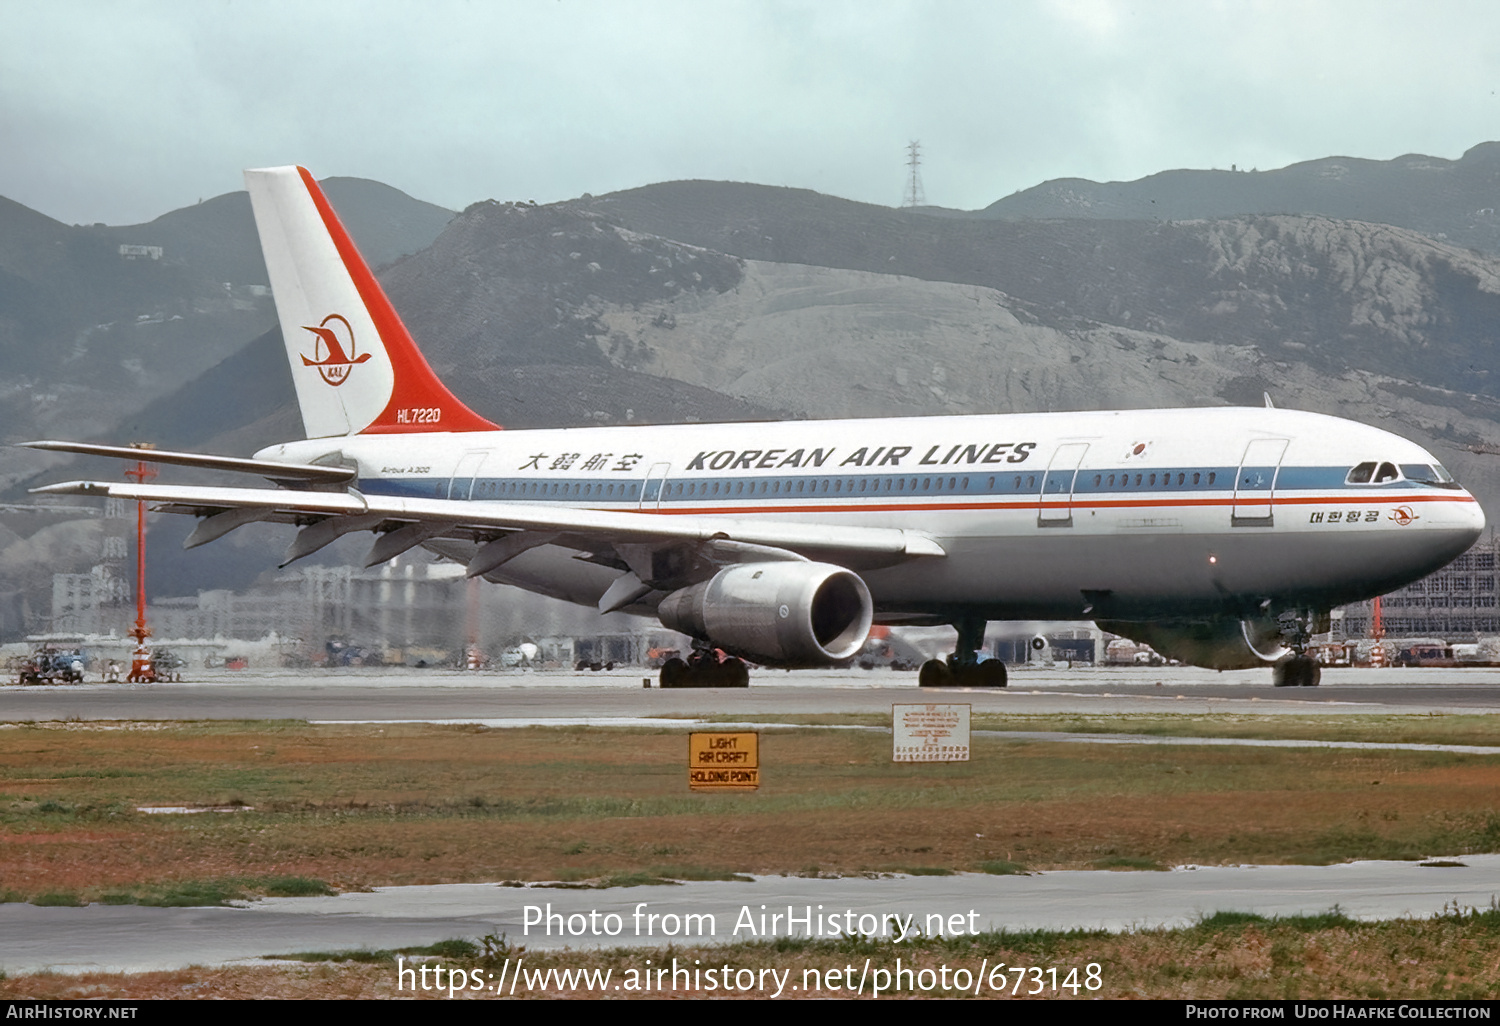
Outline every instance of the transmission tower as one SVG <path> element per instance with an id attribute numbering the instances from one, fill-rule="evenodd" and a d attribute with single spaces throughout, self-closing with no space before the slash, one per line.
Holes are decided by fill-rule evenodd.
<path id="1" fill-rule="evenodd" d="M 925 205 L 925 196 L 920 175 L 920 141 L 912 140 L 907 147 L 907 162 L 909 173 L 903 206 L 910 208 Z"/>

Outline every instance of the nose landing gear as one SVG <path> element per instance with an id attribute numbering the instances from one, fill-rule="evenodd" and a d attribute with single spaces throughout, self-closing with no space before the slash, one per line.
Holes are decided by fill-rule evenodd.
<path id="1" fill-rule="evenodd" d="M 1315 614 L 1305 611 L 1292 611 L 1280 614 L 1278 618 L 1284 642 L 1291 652 L 1274 663 L 1272 669 L 1272 679 L 1274 687 L 1311 687 L 1319 685 L 1321 677 L 1321 665 L 1313 658 L 1306 654 L 1306 648 L 1314 628 L 1314 621 L 1326 620 L 1327 614 Z"/>

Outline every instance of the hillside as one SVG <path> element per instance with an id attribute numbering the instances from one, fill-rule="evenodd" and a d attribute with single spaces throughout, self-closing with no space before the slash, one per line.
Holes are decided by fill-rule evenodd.
<path id="1" fill-rule="evenodd" d="M 1234 217 L 1257 214 L 1314 214 L 1337 219 L 1383 223 L 1408 228 L 1454 244 L 1500 254 L 1500 143 L 1488 142 L 1473 146 L 1456 161 L 1413 153 L 1385 161 L 1332 156 L 1266 171 L 1170 170 L 1130 182 L 1099 183 L 1080 179 L 1056 179 L 1008 196 L 969 216 L 1005 219 L 1043 219 L 1076 218 L 1155 221 Z"/>
<path id="2" fill-rule="evenodd" d="M 1500 366 L 1491 333 L 1500 322 L 1500 276 L 1494 259 L 1399 228 L 1311 216 L 1273 216 L 1165 223 L 1103 220 L 1007 221 L 942 218 L 845 201 L 809 192 L 730 183 L 677 182 L 600 197 L 591 207 L 636 231 L 655 233 L 749 259 L 842 268 L 980 286 L 1009 294 L 1038 322 L 1065 331 L 1084 320 L 1157 332 L 1186 340 L 1261 347 L 1266 353 L 1307 362 L 1327 374 L 1365 367 L 1441 388 L 1500 395 Z"/>

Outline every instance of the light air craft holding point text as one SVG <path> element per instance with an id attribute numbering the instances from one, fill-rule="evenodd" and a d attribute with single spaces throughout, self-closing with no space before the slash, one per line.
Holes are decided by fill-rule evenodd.
<path id="1" fill-rule="evenodd" d="M 159 451 L 153 462 L 261 475 L 273 486 L 252 488 L 74 481 L 37 490 L 136 499 L 202 518 L 186 544 L 193 547 L 259 520 L 295 524 L 287 563 L 352 532 L 375 532 L 367 566 L 419 546 L 466 565 L 468 574 L 611 612 L 647 614 L 695 639 L 694 655 L 662 668 L 663 686 L 746 683 L 745 661 L 791 667 L 839 665 L 859 653 L 873 624 L 951 624 L 959 630 L 955 652 L 921 667 L 921 684 L 1005 685 L 1004 664 L 978 656 L 989 620 L 1091 620 L 1185 662 L 1223 669 L 1273 664 L 1278 684 L 1317 684 L 1319 670 L 1303 648 L 1334 607 L 1385 593 L 1433 572 L 1469 548 L 1485 527 L 1483 511 L 1428 451 L 1396 435 L 1347 420 L 1287 409 L 1225 408 L 506 431 L 462 405 L 434 375 L 311 175 L 297 167 L 245 172 L 307 437 L 265 449 L 249 459 Z M 34 448 L 138 458 L 138 449 L 43 440 Z"/>

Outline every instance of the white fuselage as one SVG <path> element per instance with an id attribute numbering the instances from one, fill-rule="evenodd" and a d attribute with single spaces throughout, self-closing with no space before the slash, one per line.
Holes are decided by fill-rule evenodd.
<path id="1" fill-rule="evenodd" d="M 1174 619 L 1254 615 L 1271 607 L 1327 608 L 1384 593 L 1438 569 L 1468 548 L 1485 526 L 1475 498 L 1454 483 L 1416 479 L 1439 462 L 1419 446 L 1388 432 L 1329 416 L 1271 408 L 1198 409 L 414 434 L 367 434 L 293 442 L 263 450 L 258 458 L 308 462 L 335 452 L 359 463 L 357 488 L 366 493 L 511 504 L 518 503 L 899 528 L 930 535 L 948 555 L 855 568 L 868 583 L 879 619 Z M 597 602 L 619 571 L 575 558 L 576 550 L 552 544 L 524 553 L 488 577 L 587 605 Z M 1368 461 L 1411 470 L 1391 481 L 1350 483 L 1350 470 Z M 463 559 L 462 542 L 432 547 Z"/>

